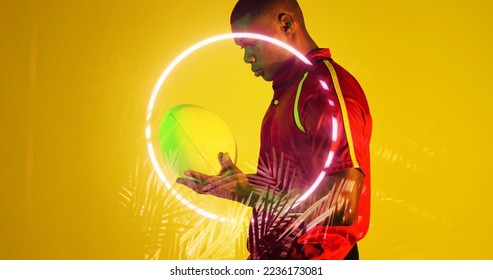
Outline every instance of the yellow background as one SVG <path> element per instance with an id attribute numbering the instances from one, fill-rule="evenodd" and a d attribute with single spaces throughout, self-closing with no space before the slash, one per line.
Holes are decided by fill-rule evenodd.
<path id="1" fill-rule="evenodd" d="M 0 7 L 0 259 L 104 259 L 185 258 L 178 251 L 184 239 L 180 234 L 169 237 L 166 232 L 180 228 L 160 227 L 163 238 L 151 237 L 160 230 L 146 230 L 145 209 L 137 214 L 138 204 L 127 192 L 136 186 L 160 187 L 157 180 L 148 180 L 152 169 L 147 160 L 144 132 L 146 110 L 152 88 L 166 66 L 179 54 L 194 43 L 211 36 L 229 32 L 229 15 L 235 0 L 207 1 L 1 1 Z M 492 35 L 491 1 L 327 1 L 301 0 L 308 28 L 319 46 L 330 47 L 334 58 L 356 76 L 366 91 L 374 120 L 374 132 L 372 142 L 372 214 L 370 232 L 360 244 L 361 259 L 493 259 L 491 210 L 493 189 L 490 179 L 492 150 Z M 194 102 L 208 104 L 214 111 L 220 111 L 238 135 L 239 156 L 245 155 L 241 164 L 253 161 L 248 155 L 255 153 L 258 131 L 245 129 L 257 125 L 270 97 L 270 85 L 254 78 L 242 61 L 242 52 L 225 41 L 199 51 L 182 63 L 170 77 L 168 92 L 185 91 L 178 96 L 186 96 L 186 86 L 204 84 L 192 90 Z M 223 238 L 213 229 L 227 226 L 204 220 L 195 225 L 198 218 L 163 192 L 150 190 L 165 197 L 165 203 L 156 203 L 164 209 L 172 204 L 178 218 L 172 222 L 190 228 L 203 227 L 209 230 L 210 243 L 215 245 L 207 254 L 195 255 L 189 253 L 188 258 L 243 258 L 247 255 L 241 245 L 226 256 L 213 239 Z M 170 224 L 174 212 L 153 210 L 153 214 Z M 224 246 L 235 246 L 235 240 L 220 240 Z M 199 244 L 200 239 L 189 239 L 187 244 Z M 167 249 L 157 253 L 151 246 Z M 149 240 L 162 242 L 150 246 Z"/>

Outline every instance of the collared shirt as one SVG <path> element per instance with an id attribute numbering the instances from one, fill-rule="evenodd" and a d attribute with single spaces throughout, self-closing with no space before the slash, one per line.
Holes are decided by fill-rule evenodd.
<path id="1" fill-rule="evenodd" d="M 370 209 L 370 159 L 369 146 L 372 128 L 372 120 L 365 94 L 356 79 L 347 71 L 332 60 L 329 49 L 316 49 L 306 56 L 314 65 L 307 65 L 299 61 L 294 61 L 273 80 L 274 96 L 263 120 L 261 131 L 261 144 L 258 168 L 264 173 L 270 171 L 269 176 L 275 177 L 277 188 L 289 185 L 286 181 L 297 177 L 296 186 L 303 192 L 309 190 L 322 175 L 326 175 L 350 168 L 356 168 L 362 171 L 365 177 L 359 204 L 357 219 L 351 227 L 332 227 L 332 229 L 344 235 L 351 235 L 351 244 L 362 238 L 368 230 Z M 273 165 L 278 166 L 280 173 L 273 169 Z M 289 177 L 285 174 L 296 174 Z"/>

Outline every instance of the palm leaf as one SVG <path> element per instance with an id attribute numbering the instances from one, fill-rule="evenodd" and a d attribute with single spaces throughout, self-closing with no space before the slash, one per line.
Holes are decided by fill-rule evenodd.
<path id="1" fill-rule="evenodd" d="M 183 222 L 184 218 L 189 214 L 170 192 L 163 188 L 156 174 L 152 171 L 149 172 L 150 164 L 147 159 L 142 162 L 138 161 L 134 172 L 130 177 L 127 185 L 121 187 L 120 194 L 120 203 L 124 211 L 127 212 L 144 237 L 144 253 L 143 255 L 145 259 L 158 259 L 173 256 L 173 258 L 180 258 L 183 254 L 182 250 L 172 244 L 178 244 L 180 237 L 190 226 Z"/>
<path id="2" fill-rule="evenodd" d="M 176 198 L 172 191 L 165 188 L 152 168 L 150 160 L 137 161 L 134 172 L 129 177 L 128 183 L 120 189 L 120 204 L 142 234 L 144 240 L 143 259 L 231 259 L 246 258 L 247 254 L 245 248 L 248 222 L 251 209 L 237 202 L 231 202 L 228 212 L 233 221 L 225 222 L 204 217 L 185 206 Z M 203 199 L 203 197 L 196 195 L 196 199 Z"/>
<path id="3" fill-rule="evenodd" d="M 257 193 L 259 197 L 257 204 L 253 206 L 252 217 L 249 232 L 248 248 L 250 253 L 249 259 L 280 259 L 289 258 L 292 251 L 298 246 L 297 239 L 309 230 L 317 225 L 333 225 L 335 216 L 341 208 L 347 207 L 348 201 L 340 194 L 347 189 L 353 187 L 350 182 L 343 182 L 343 186 L 331 188 L 325 196 L 319 199 L 313 197 L 309 204 L 303 202 L 303 209 L 295 211 L 299 204 L 300 190 L 305 189 L 300 186 L 301 178 L 299 172 L 292 167 L 290 161 L 286 161 L 282 153 L 279 158 L 273 151 L 272 157 L 267 160 L 260 159 L 257 174 L 251 177 L 251 182 L 262 183 L 264 188 Z"/>

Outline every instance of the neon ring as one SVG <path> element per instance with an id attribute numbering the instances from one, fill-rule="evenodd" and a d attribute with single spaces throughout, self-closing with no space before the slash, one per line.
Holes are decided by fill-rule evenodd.
<path id="1" fill-rule="evenodd" d="M 171 184 L 164 173 L 157 160 L 153 144 L 151 140 L 152 133 L 151 128 L 151 120 L 156 100 L 160 89 L 171 72 L 179 63 L 189 55 L 199 49 L 215 42 L 227 39 L 244 38 L 255 39 L 269 42 L 287 50 L 297 57 L 307 65 L 312 65 L 312 63 L 302 54 L 294 48 L 287 44 L 274 38 L 260 34 L 250 33 L 229 33 L 211 37 L 199 42 L 187 49 L 174 59 L 164 71 L 161 75 L 153 89 L 147 110 L 145 134 L 146 136 L 146 142 L 149 155 L 155 171 L 158 177 L 168 190 L 172 191 L 173 195 L 186 206 L 192 210 L 200 214 L 215 220 L 224 221 L 222 222 L 229 220 L 225 217 L 219 216 L 204 210 L 196 206 L 188 201 L 175 190 L 173 189 Z M 304 200 L 317 188 L 325 174 L 322 170 L 318 178 L 305 194 L 296 201 L 298 203 Z M 233 219 L 228 221 L 235 221 Z"/>

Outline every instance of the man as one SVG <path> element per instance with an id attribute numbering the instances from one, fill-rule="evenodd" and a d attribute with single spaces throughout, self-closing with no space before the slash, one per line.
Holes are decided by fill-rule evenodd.
<path id="1" fill-rule="evenodd" d="M 290 231 L 294 236 L 283 243 L 287 249 L 273 249 L 260 251 L 250 246 L 251 258 L 264 259 L 359 259 L 356 242 L 365 236 L 369 223 L 370 191 L 370 169 L 369 146 L 372 127 L 372 121 L 365 95 L 355 78 L 332 60 L 329 50 L 319 48 L 307 31 L 300 7 L 296 0 L 239 0 L 233 10 L 231 17 L 232 31 L 262 34 L 289 44 L 307 57 L 313 65 L 308 65 L 300 61 L 290 52 L 271 43 L 259 40 L 241 38 L 234 40 L 244 51 L 244 61 L 249 64 L 254 75 L 273 83 L 274 96 L 262 123 L 258 173 L 253 176 L 246 176 L 232 163 L 227 154 L 219 154 L 219 160 L 223 168 L 218 176 L 210 176 L 191 171 L 186 173 L 191 179 L 179 178 L 178 182 L 186 185 L 201 193 L 205 193 L 227 198 L 239 197 L 244 201 L 253 192 L 253 199 L 258 198 L 259 186 L 282 189 L 284 185 L 295 190 L 302 199 L 289 210 L 305 211 L 304 220 L 292 220 L 301 231 Z M 281 242 L 279 237 L 269 237 L 265 243 L 274 248 L 271 243 Z M 250 230 L 250 240 L 256 235 L 256 230 Z M 280 167 L 269 174 L 274 165 Z M 310 210 L 315 206 L 319 207 L 317 211 Z M 282 231 L 274 231 L 278 236 Z"/>

